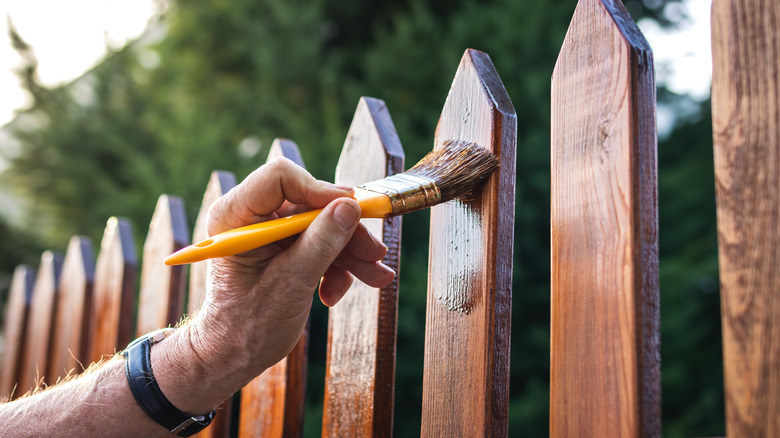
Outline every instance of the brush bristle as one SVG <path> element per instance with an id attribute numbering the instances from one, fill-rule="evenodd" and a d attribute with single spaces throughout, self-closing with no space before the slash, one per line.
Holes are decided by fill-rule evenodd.
<path id="1" fill-rule="evenodd" d="M 425 177 L 433 180 L 440 189 L 443 202 L 468 195 L 486 179 L 498 166 L 498 159 L 492 152 L 471 142 L 447 140 L 442 147 L 432 151 L 405 173 Z"/>

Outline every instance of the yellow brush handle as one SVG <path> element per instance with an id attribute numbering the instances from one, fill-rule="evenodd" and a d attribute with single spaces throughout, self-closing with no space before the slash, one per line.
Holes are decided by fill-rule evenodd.
<path id="1" fill-rule="evenodd" d="M 175 253 L 168 256 L 163 262 L 167 265 L 175 265 L 192 263 L 212 258 L 224 257 L 242 253 L 300 233 L 305 230 L 322 211 L 322 208 L 290 216 L 233 229 L 213 236 L 201 242 L 184 248 Z M 388 196 L 356 189 L 356 198 L 361 206 L 361 217 L 365 218 L 374 217 L 386 217 L 392 210 Z"/>

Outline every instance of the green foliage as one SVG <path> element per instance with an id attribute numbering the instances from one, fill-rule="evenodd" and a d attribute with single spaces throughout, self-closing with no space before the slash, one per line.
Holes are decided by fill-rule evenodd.
<path id="1" fill-rule="evenodd" d="M 107 218 L 116 214 L 133 220 L 140 245 L 157 198 L 163 191 L 184 198 L 191 221 L 195 216 L 210 170 L 231 169 L 240 179 L 262 162 L 274 137 L 286 137 L 298 142 L 310 171 L 317 177 L 330 180 L 358 99 L 363 95 L 385 99 L 405 150 L 407 168 L 431 149 L 433 133 L 452 78 L 464 49 L 470 46 L 490 54 L 518 113 L 518 135 L 510 399 L 510 433 L 514 436 L 545 436 L 548 426 L 549 350 L 550 77 L 576 1 L 563 2 L 378 0 L 370 2 L 278 0 L 201 0 L 172 4 L 153 29 L 163 36 L 155 41 L 143 40 L 115 53 L 85 77 L 68 87 L 50 90 L 37 85 L 33 56 L 22 73 L 37 105 L 10 128 L 22 146 L 0 183 L 34 204 L 27 225 L 49 247 L 64 248 L 70 234 L 87 234 L 98 242 Z M 688 119 L 660 143 L 659 168 L 664 416 L 665 431 L 672 435 L 723 434 L 711 131 L 708 118 Z M 427 264 L 428 214 L 420 212 L 405 216 L 398 323 L 395 428 L 396 436 L 419 435 Z M 313 306 L 306 435 L 318 436 L 322 408 L 327 312 L 322 305 Z M 14 262 L 41 251 L 24 252 L 28 238 L 0 226 L 0 268 L 7 277 Z M 665 20 L 662 11 L 666 1 L 626 1 L 632 12 Z M 662 103 L 674 106 L 682 98 L 661 93 Z M 16 47 L 26 52 L 20 38 Z M 694 114 L 708 113 L 704 106 Z"/>

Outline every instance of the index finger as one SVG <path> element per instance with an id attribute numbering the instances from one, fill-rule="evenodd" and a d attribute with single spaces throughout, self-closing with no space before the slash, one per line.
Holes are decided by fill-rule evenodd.
<path id="1" fill-rule="evenodd" d="M 274 213 L 287 201 L 294 204 L 302 204 L 312 208 L 321 208 L 338 197 L 352 197 L 355 191 L 351 188 L 338 186 L 316 179 L 304 169 L 286 158 L 278 157 L 256 169 L 243 181 L 214 203 L 209 210 L 208 233 L 212 235 L 228 230 L 274 218 Z"/>

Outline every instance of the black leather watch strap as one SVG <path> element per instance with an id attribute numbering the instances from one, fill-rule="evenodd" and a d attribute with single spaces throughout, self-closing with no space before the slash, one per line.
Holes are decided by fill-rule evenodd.
<path id="1" fill-rule="evenodd" d="M 211 423 L 216 411 L 212 411 L 204 415 L 190 415 L 182 412 L 173 405 L 160 390 L 153 373 L 150 361 L 150 353 L 152 345 L 162 340 L 173 329 L 162 329 L 167 331 L 161 331 L 153 332 L 134 341 L 123 352 L 126 359 L 126 375 L 132 393 L 138 404 L 147 415 L 172 433 L 182 437 L 188 437 L 202 430 Z"/>

